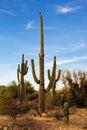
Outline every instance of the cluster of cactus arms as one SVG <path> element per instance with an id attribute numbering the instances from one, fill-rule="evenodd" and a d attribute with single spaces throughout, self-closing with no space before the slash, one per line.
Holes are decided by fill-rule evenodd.
<path id="1" fill-rule="evenodd" d="M 58 74 L 56 78 L 56 68 L 55 68 L 54 81 L 54 83 L 52 87 L 52 96 L 54 97 L 55 94 L 56 84 L 60 78 L 61 70 L 58 70 Z M 50 70 L 48 70 L 48 79 L 50 80 L 51 79 Z M 55 58 L 56 60 L 56 57 Z"/>
<path id="2" fill-rule="evenodd" d="M 22 54 L 22 61 L 21 65 L 18 64 L 17 74 L 19 85 L 20 83 L 20 93 L 21 105 L 24 97 L 24 77 L 27 73 L 28 72 L 27 61 L 28 60 L 24 61 L 24 54 Z"/>
<path id="3" fill-rule="evenodd" d="M 32 72 L 34 80 L 38 85 L 39 83 L 39 112 L 41 115 L 44 111 L 45 113 L 45 92 L 51 91 L 50 90 L 55 84 L 58 80 L 60 76 L 59 77 L 60 74 L 60 70 L 57 78 L 55 81 L 56 69 L 56 58 L 54 55 L 54 59 L 53 66 L 52 75 L 50 75 L 50 71 L 48 71 L 48 75 L 50 76 L 48 76 L 50 81 L 47 88 L 45 90 L 44 77 L 44 45 L 43 30 L 43 19 L 41 13 L 39 13 L 40 17 L 40 46 L 39 61 L 39 80 L 36 75 L 35 70 L 34 60 L 33 59 L 31 60 Z M 54 92 L 54 89 L 53 90 Z"/>

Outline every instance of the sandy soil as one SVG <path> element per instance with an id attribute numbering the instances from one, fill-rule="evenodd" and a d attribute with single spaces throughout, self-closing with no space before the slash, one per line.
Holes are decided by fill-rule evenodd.
<path id="1" fill-rule="evenodd" d="M 28 129 L 29 130 L 87 130 L 87 110 L 85 109 L 81 109 L 71 108 L 70 111 L 69 121 L 69 125 L 66 125 L 64 122 L 63 118 L 62 118 L 58 120 L 56 118 L 48 117 L 31 116 L 30 115 L 29 113 L 22 115 L 18 115 L 15 122 L 14 129 L 15 130 L 23 130 L 23 128 L 27 127 Z M 12 125 L 13 121 L 12 117 L 8 116 L 4 116 L 0 115 L 0 128 L 5 127 L 9 128 L 7 129 L 10 130 L 11 130 Z"/>

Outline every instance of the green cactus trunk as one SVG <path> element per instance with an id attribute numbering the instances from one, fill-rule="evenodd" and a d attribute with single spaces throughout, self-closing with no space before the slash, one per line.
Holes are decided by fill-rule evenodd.
<path id="1" fill-rule="evenodd" d="M 40 51 L 39 58 L 40 72 L 40 79 L 39 92 L 39 112 L 41 113 L 45 111 L 45 99 L 44 86 L 44 46 L 43 33 L 43 20 L 41 14 L 40 15 Z"/>
<path id="2" fill-rule="evenodd" d="M 54 83 L 55 78 L 56 64 L 56 58 L 54 55 L 54 60 L 52 74 L 50 77 L 49 81 L 50 79 L 50 81 L 47 88 L 45 90 L 44 77 L 44 45 L 43 30 L 43 19 L 41 13 L 40 14 L 40 46 L 39 61 L 39 74 L 40 78 L 38 79 L 35 72 L 34 60 L 32 58 L 31 62 L 32 70 L 33 77 L 36 83 L 39 84 L 39 112 L 41 115 L 44 111 L 45 113 L 45 92 L 51 91 L 50 90 L 52 87 Z"/>
<path id="3" fill-rule="evenodd" d="M 67 125 L 69 122 L 69 106 L 68 102 L 65 102 L 63 106 L 64 117 L 64 121 Z"/>
<path id="4" fill-rule="evenodd" d="M 20 96 L 22 100 L 24 97 L 24 81 L 23 68 L 23 62 L 21 65 L 21 77 L 20 90 Z"/>
<path id="5" fill-rule="evenodd" d="M 24 54 L 22 54 L 22 59 L 21 68 L 19 64 L 18 63 L 17 75 L 18 81 L 20 85 L 20 98 L 21 104 L 22 104 L 24 97 L 24 77 L 27 73 L 28 71 L 27 62 L 28 61 L 24 62 Z"/>

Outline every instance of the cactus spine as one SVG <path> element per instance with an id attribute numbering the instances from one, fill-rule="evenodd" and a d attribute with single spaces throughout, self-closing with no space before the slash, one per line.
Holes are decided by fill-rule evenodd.
<path id="1" fill-rule="evenodd" d="M 25 63 L 24 61 L 24 54 L 22 54 L 22 62 L 20 66 L 18 63 L 17 75 L 18 81 L 20 85 L 20 96 L 21 104 L 22 104 L 24 96 L 24 76 L 27 74 L 28 70 L 27 63 L 27 59 Z"/>
<path id="2" fill-rule="evenodd" d="M 39 61 L 39 78 L 40 76 L 39 80 L 36 75 L 35 70 L 34 60 L 33 59 L 31 60 L 32 72 L 34 80 L 38 85 L 39 83 L 39 112 L 41 115 L 44 111 L 45 113 L 45 92 L 51 91 L 50 90 L 52 87 L 54 83 L 55 77 L 56 62 L 56 57 L 54 57 L 54 61 L 53 65 L 52 76 L 50 77 L 50 81 L 48 85 L 47 89 L 45 89 L 44 80 L 44 45 L 43 30 L 43 19 L 41 13 L 39 13 L 40 17 L 40 46 Z"/>

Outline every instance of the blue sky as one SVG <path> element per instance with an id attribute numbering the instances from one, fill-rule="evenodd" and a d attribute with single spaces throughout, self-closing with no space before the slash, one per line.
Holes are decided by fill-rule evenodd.
<path id="1" fill-rule="evenodd" d="M 80 69 L 84 71 L 87 71 L 87 0 L 54 0 L 48 0 L 50 1 L 45 0 L 41 1 L 42 0 L 0 0 L 0 84 L 7 84 L 11 82 L 12 80 L 16 80 L 17 82 L 16 69 L 17 71 L 17 66 L 21 61 L 21 54 L 24 53 L 25 55 L 25 59 L 29 61 L 28 62 L 29 70 L 27 76 L 24 78 L 29 80 L 36 86 L 32 78 L 31 67 L 30 59 L 31 61 L 32 57 L 35 61 L 36 68 L 37 72 L 38 73 L 39 51 L 39 46 L 40 42 L 39 37 L 39 14 L 38 16 L 39 11 L 41 11 L 43 16 L 44 28 L 44 33 L 45 55 L 45 73 L 46 85 L 47 83 L 47 70 L 48 68 L 52 69 L 53 58 L 56 54 L 57 58 L 57 69 L 63 69 L 78 70 Z"/>

